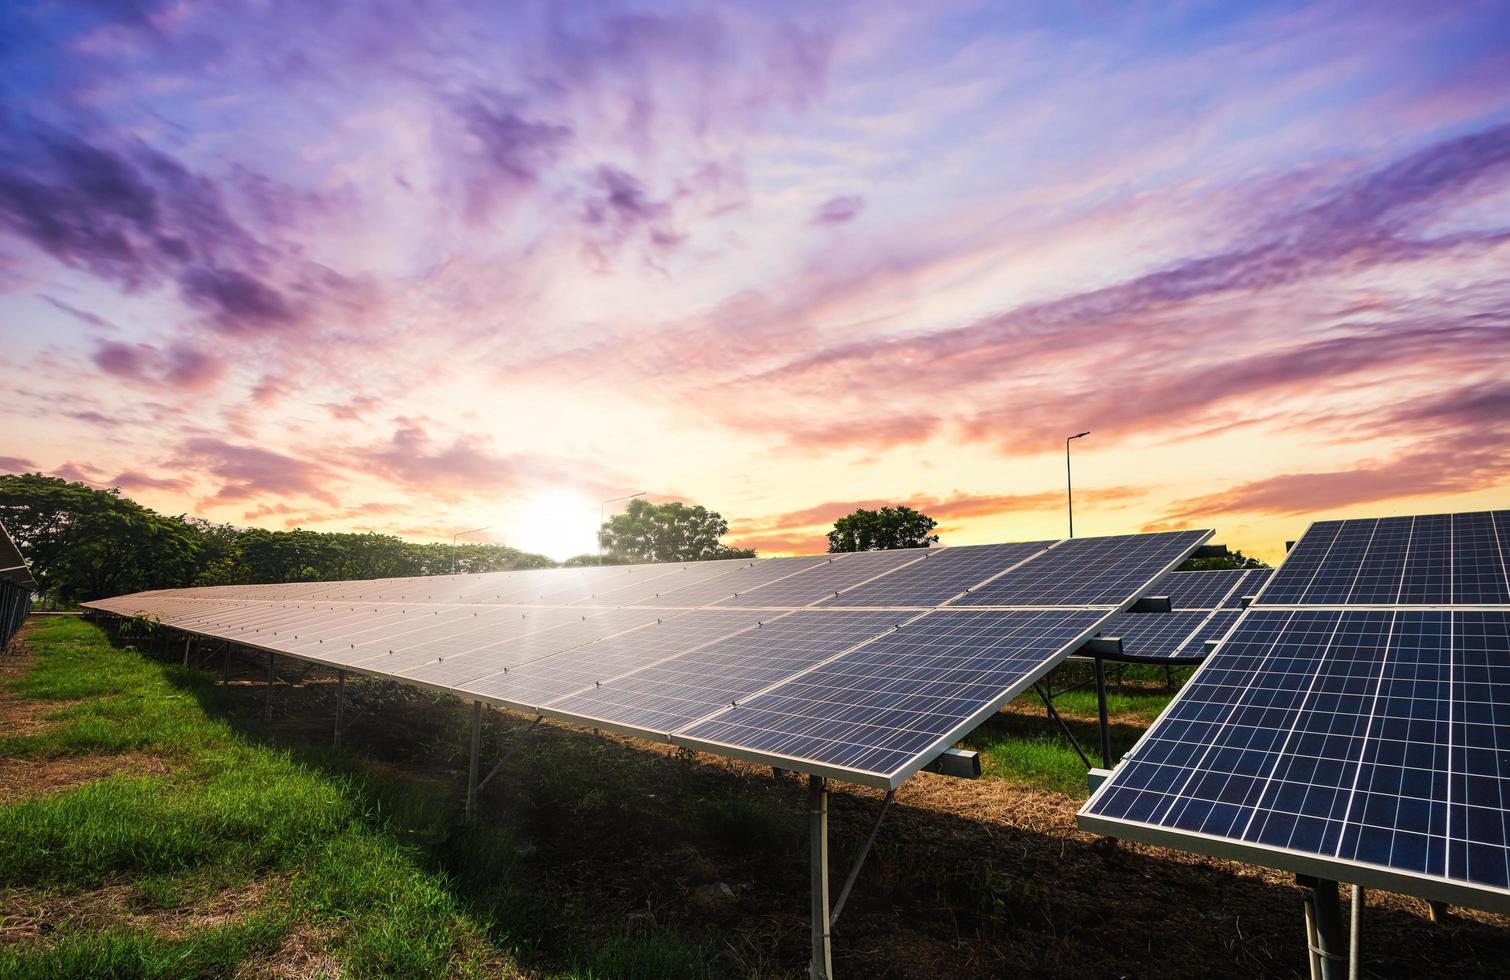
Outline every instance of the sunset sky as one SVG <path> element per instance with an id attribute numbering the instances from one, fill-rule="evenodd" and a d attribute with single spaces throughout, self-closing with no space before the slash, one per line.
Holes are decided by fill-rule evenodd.
<path id="1" fill-rule="evenodd" d="M 593 549 L 600 500 L 638 491 L 707 504 L 732 520 L 731 540 L 771 554 L 821 551 L 828 523 L 857 506 L 904 502 L 935 515 L 952 545 L 1064 534 L 1064 436 L 1091 429 L 1075 446 L 1077 534 L 1193 526 L 1273 561 L 1311 518 L 1510 507 L 1510 4 L 769 3 L 731 4 L 56 2 L 19 2 L 0 11 L 0 471 L 36 470 L 114 487 L 156 509 L 269 528 L 370 529 L 430 540 L 488 524 L 487 538 L 560 557 Z"/>

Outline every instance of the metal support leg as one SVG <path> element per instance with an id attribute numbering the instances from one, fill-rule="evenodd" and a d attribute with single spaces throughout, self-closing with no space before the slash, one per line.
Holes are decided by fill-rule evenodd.
<path id="1" fill-rule="evenodd" d="M 1315 917 L 1315 897 L 1309 889 L 1304 889 L 1303 899 L 1310 980 L 1321 980 L 1321 962 L 1318 954 L 1319 946 L 1317 935 Z"/>
<path id="2" fill-rule="evenodd" d="M 1319 980 L 1343 980 L 1347 973 L 1347 942 L 1341 917 L 1337 882 L 1305 876 L 1297 876 L 1297 882 L 1310 890 L 1316 941 L 1312 946 L 1314 959 L 1319 961 Z"/>
<path id="3" fill-rule="evenodd" d="M 224 650 L 220 675 L 220 685 L 225 687 L 228 683 L 228 677 L 230 654 L 230 644 L 227 643 Z"/>
<path id="4" fill-rule="evenodd" d="M 852 869 L 845 882 L 831 912 L 829 923 L 830 928 L 836 924 L 860 872 L 864 862 L 869 853 L 880 830 L 881 824 L 895 797 L 895 788 L 887 792 L 883 800 L 883 804 L 873 829 L 856 859 Z"/>
<path id="5" fill-rule="evenodd" d="M 1365 893 L 1363 887 L 1356 884 L 1351 886 L 1351 898 L 1348 967 L 1348 980 L 1359 980 L 1360 970 L 1360 953 L 1362 916 L 1365 903 Z"/>
<path id="6" fill-rule="evenodd" d="M 467 792 L 465 810 L 465 822 L 472 825 L 476 817 L 482 722 L 482 701 L 473 701 L 471 743 Z"/>
<path id="7" fill-rule="evenodd" d="M 1447 915 L 1448 907 L 1444 902 L 1428 900 L 1428 913 L 1429 921 L 1435 924 L 1440 924 L 1445 921 Z"/>
<path id="8" fill-rule="evenodd" d="M 811 949 L 810 980 L 830 980 L 832 975 L 828 867 L 828 842 L 827 837 L 828 791 L 823 777 L 814 775 L 809 777 L 810 870 L 811 884 Z"/>
<path id="9" fill-rule="evenodd" d="M 338 678 L 335 719 L 333 742 L 334 747 L 339 748 L 341 743 L 342 721 L 344 708 L 346 675 L 344 670 L 338 670 Z"/>
<path id="10" fill-rule="evenodd" d="M 273 712 L 273 690 L 275 682 L 275 655 L 271 651 L 268 653 L 266 686 L 265 721 L 271 723 Z"/>
<path id="11" fill-rule="evenodd" d="M 1104 661 L 1100 658 L 1096 658 L 1094 662 L 1098 709 L 1098 718 L 1103 768 L 1111 769 L 1111 757 L 1110 737 L 1106 694 L 1106 686 Z"/>
<path id="12" fill-rule="evenodd" d="M 190 650 L 192 642 L 192 637 L 185 636 L 183 651 L 182 666 L 186 669 L 189 665 L 190 655 Z"/>
<path id="13" fill-rule="evenodd" d="M 1088 770 L 1094 768 L 1072 732 L 1053 706 L 1052 702 L 1040 685 L 1035 684 L 1034 689 L 1044 703 L 1049 718 L 1057 723 L 1059 727 Z"/>

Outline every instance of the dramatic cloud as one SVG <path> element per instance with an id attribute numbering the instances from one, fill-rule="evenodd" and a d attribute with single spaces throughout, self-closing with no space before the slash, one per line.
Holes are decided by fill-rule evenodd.
<path id="1" fill-rule="evenodd" d="M 1064 436 L 1090 428 L 1074 459 L 1089 533 L 1185 523 L 1219 526 L 1229 543 L 1271 557 L 1308 517 L 1363 508 L 1480 506 L 1510 488 L 1500 432 L 1510 404 L 1510 103 L 1501 51 L 1462 38 L 1499 36 L 1503 17 L 1485 8 L 1379 9 L 1363 24 L 1347 4 L 1250 4 L 1222 16 L 1112 4 L 1063 18 L 1032 9 L 678 2 L 495 5 L 461 0 L 440 5 L 136 4 L 24 8 L 9 29 L 0 148 L 0 325 L 6 345 L 0 455 L 217 519 L 438 535 L 479 524 L 568 553 L 590 537 L 602 501 L 642 490 L 718 506 L 745 542 L 770 550 L 818 550 L 828 523 L 857 506 L 902 502 L 934 514 L 951 543 L 1060 534 Z"/>

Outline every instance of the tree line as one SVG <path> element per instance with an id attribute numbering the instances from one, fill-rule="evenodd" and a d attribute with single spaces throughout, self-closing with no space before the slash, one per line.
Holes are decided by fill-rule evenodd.
<path id="1" fill-rule="evenodd" d="M 86 484 L 35 474 L 0 475 L 0 518 L 30 563 L 43 597 L 66 604 L 143 590 L 194 586 L 349 580 L 497 571 L 556 566 L 550 558 L 500 544 L 415 543 L 388 534 L 244 528 L 187 516 L 167 516 L 136 503 L 116 489 L 96 489 Z M 722 515 L 701 505 L 678 502 L 653 503 L 637 498 L 621 513 L 604 522 L 598 535 L 601 552 L 567 559 L 566 566 L 757 557 L 754 549 L 729 547 L 721 541 L 730 526 Z M 907 506 L 857 510 L 836 520 L 826 539 L 830 553 L 926 547 L 939 542 L 936 520 Z M 1237 552 L 1227 558 L 1194 560 L 1185 567 L 1250 567 L 1262 564 Z"/>

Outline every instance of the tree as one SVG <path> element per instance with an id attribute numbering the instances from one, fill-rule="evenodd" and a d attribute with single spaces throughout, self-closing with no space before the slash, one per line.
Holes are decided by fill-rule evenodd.
<path id="1" fill-rule="evenodd" d="M 874 511 L 861 508 L 835 522 L 834 527 L 827 535 L 830 553 L 927 547 L 939 541 L 939 536 L 931 533 L 938 521 L 905 505 L 894 507 L 884 507 Z"/>
<path id="2" fill-rule="evenodd" d="M 1240 550 L 1231 549 L 1227 555 L 1209 558 L 1189 558 L 1178 567 L 1179 571 L 1203 571 L 1231 569 L 1270 568 L 1268 564 L 1259 559 L 1244 555 Z"/>
<path id="3" fill-rule="evenodd" d="M 0 476 L 0 521 L 7 526 L 30 565 L 42 593 L 68 603 L 146 589 L 188 585 L 196 572 L 199 544 L 196 528 L 180 517 L 165 517 L 122 496 L 117 489 L 99 491 L 82 483 L 34 474 Z"/>
<path id="4" fill-rule="evenodd" d="M 626 511 L 604 522 L 597 536 L 605 555 L 605 562 L 618 563 L 626 561 L 663 562 L 755 557 L 754 549 L 737 549 L 723 545 L 719 539 L 728 531 L 728 523 L 721 515 L 700 505 L 690 506 L 680 502 L 653 504 L 641 498 L 630 500 Z"/>

